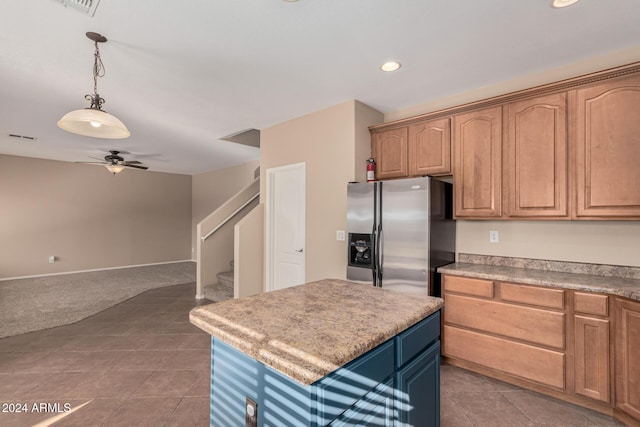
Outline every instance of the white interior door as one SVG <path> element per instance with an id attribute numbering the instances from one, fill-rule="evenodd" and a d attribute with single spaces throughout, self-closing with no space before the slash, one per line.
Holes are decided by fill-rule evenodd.
<path id="1" fill-rule="evenodd" d="M 267 282 L 266 287 L 268 291 L 294 286 L 305 282 L 305 163 L 300 163 L 267 170 L 267 193 L 266 197 L 267 207 Z"/>

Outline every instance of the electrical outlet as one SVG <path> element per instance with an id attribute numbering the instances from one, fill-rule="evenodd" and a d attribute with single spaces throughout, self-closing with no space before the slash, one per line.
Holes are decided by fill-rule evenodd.
<path id="1" fill-rule="evenodd" d="M 246 397 L 246 404 L 245 423 L 245 427 L 257 427 L 258 411 L 258 404 L 254 401 L 248 397 Z"/>
<path id="2" fill-rule="evenodd" d="M 490 230 L 489 233 L 489 242 L 492 243 L 499 243 L 499 232 L 496 230 Z"/>
<path id="3" fill-rule="evenodd" d="M 49 260 L 49 263 L 53 263 L 52 264 L 56 262 L 57 258 L 56 257 L 52 255 L 53 256 L 50 256 L 48 260 Z"/>

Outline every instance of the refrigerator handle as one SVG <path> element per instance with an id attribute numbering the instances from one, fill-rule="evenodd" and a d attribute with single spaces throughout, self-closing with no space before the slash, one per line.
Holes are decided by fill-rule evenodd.
<path id="1" fill-rule="evenodd" d="M 383 230 L 382 223 L 383 225 L 382 211 L 383 213 L 382 206 L 383 201 L 382 194 L 382 187 L 384 183 L 380 182 L 378 192 L 379 192 L 377 208 L 378 209 L 377 218 L 376 252 L 375 262 L 377 266 L 377 277 L 376 286 L 382 287 L 383 269 Z"/>
<path id="2" fill-rule="evenodd" d="M 384 250 L 383 239 L 384 239 L 382 227 L 381 226 L 378 232 L 377 245 L 377 261 L 378 269 L 377 267 L 378 273 L 378 287 L 382 287 L 383 268 L 384 256 Z"/>
<path id="3" fill-rule="evenodd" d="M 377 286 L 377 273 L 378 268 L 377 259 L 377 251 L 376 247 L 377 243 L 377 230 L 375 224 L 372 228 L 371 254 L 372 266 L 371 270 L 372 272 L 372 276 L 373 286 Z"/>
<path id="4" fill-rule="evenodd" d="M 374 200 L 373 222 L 372 231 L 372 240 L 371 245 L 372 251 L 371 258 L 373 263 L 372 268 L 372 272 L 373 286 L 376 287 L 378 286 L 378 264 L 377 259 L 378 253 L 377 249 L 378 233 L 378 213 L 377 209 L 378 203 L 378 183 L 374 182 L 373 186 L 374 190 L 373 194 Z"/>

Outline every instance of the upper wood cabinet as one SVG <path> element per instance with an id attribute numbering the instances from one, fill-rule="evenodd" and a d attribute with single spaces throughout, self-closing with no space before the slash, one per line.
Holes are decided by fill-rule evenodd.
<path id="1" fill-rule="evenodd" d="M 451 152 L 450 119 L 447 117 L 434 120 L 420 122 L 388 130 L 372 131 L 372 156 L 376 161 L 376 179 L 383 179 L 407 177 L 430 175 L 451 175 Z"/>
<path id="2" fill-rule="evenodd" d="M 640 76 L 635 76 L 630 78 L 618 79 L 594 86 L 577 89 L 574 94 L 576 101 L 575 163 L 576 167 L 576 217 L 640 217 Z"/>
<path id="3" fill-rule="evenodd" d="M 428 121 L 410 125 L 408 131 L 408 148 L 409 176 L 438 175 L 447 175 L 451 174 L 451 153 L 450 118 L 443 118 L 441 119 Z"/>
<path id="4" fill-rule="evenodd" d="M 454 175 L 455 217 L 469 219 L 576 219 L 580 220 L 609 219 L 640 220 L 640 62 L 532 88 L 371 127 L 373 156 L 377 162 L 377 179 L 427 175 Z"/>
<path id="5" fill-rule="evenodd" d="M 376 179 L 379 180 L 391 178 L 408 177 L 408 130 L 405 126 L 404 128 L 394 129 L 372 134 L 372 155 L 376 162 Z"/>
<path id="6" fill-rule="evenodd" d="M 503 215 L 507 217 L 539 217 L 560 218 L 569 216 L 568 203 L 568 175 L 567 162 L 568 158 L 567 123 L 567 97 L 565 92 L 507 104 L 504 108 L 505 122 L 505 135 L 503 153 L 503 194 L 504 198 Z"/>
<path id="7" fill-rule="evenodd" d="M 454 174 L 454 183 L 455 213 L 458 218 L 488 218 L 501 216 L 502 126 L 502 106 L 490 108 L 453 116 Z"/>

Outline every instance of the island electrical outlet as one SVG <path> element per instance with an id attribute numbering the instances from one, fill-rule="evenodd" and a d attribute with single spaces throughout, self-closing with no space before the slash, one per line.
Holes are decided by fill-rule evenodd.
<path id="1" fill-rule="evenodd" d="M 258 404 L 254 401 L 248 397 L 246 397 L 246 404 L 245 423 L 245 427 L 257 427 L 258 411 Z"/>

